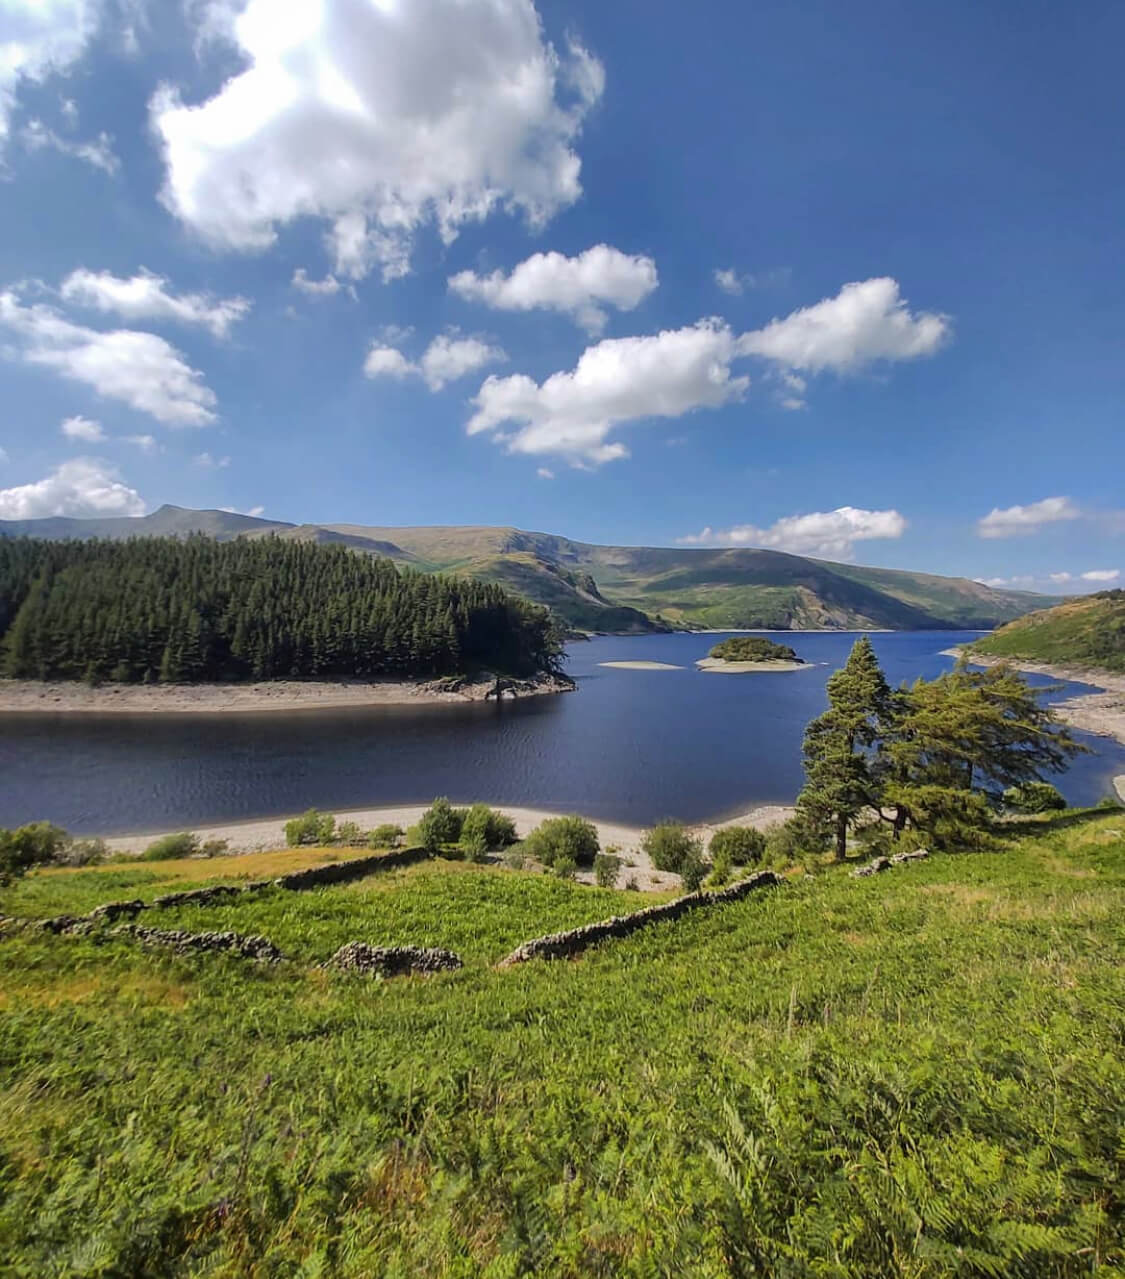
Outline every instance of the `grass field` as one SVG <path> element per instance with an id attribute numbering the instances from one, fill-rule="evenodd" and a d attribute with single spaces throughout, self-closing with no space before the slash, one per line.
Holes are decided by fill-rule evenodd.
<path id="1" fill-rule="evenodd" d="M 839 872 L 794 879 L 773 893 L 685 917 L 589 952 L 582 960 L 497 971 L 490 964 L 520 939 L 640 905 L 636 894 L 604 892 L 542 877 L 442 862 L 309 893 L 268 893 L 228 907 L 161 912 L 153 923 L 265 933 L 297 961 L 268 968 L 218 955 L 176 958 L 119 941 L 13 933 L 0 942 L 0 1275 L 440 1276 L 1111 1276 L 1125 1261 L 1125 812 L 1078 814 L 1034 824 L 1005 853 L 939 857 L 863 881 Z M 0 895 L 0 911 L 48 913 L 167 886 L 175 873 L 158 865 L 38 875 Z M 456 973 L 379 982 L 312 967 L 349 939 L 452 946 L 467 963 Z"/>

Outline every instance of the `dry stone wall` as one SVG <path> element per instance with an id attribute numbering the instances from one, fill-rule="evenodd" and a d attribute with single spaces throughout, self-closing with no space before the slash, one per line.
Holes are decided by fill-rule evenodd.
<path id="1" fill-rule="evenodd" d="M 327 864 L 289 873 L 274 880 L 274 884 L 282 889 L 299 890 L 348 882 L 382 871 L 402 868 L 429 859 L 430 855 L 426 849 L 418 847 L 399 850 L 364 858 Z"/>
<path id="2" fill-rule="evenodd" d="M 351 972 L 388 977 L 418 973 L 430 973 L 460 969 L 463 965 L 461 958 L 451 951 L 435 948 L 399 947 L 375 947 L 363 942 L 353 941 L 340 948 L 328 962 L 328 966 Z"/>
<path id="3" fill-rule="evenodd" d="M 570 958 L 607 939 L 620 939 L 654 924 L 675 920 L 694 910 L 740 900 L 757 891 L 779 885 L 783 880 L 773 871 L 761 871 L 718 891 L 688 894 L 668 903 L 643 909 L 624 916 L 618 916 L 586 926 L 534 939 L 524 943 L 500 962 L 498 967 L 507 967 L 537 959 Z"/>
<path id="4" fill-rule="evenodd" d="M 897 853 L 890 856 L 879 856 L 852 871 L 852 876 L 858 878 L 869 877 L 890 869 L 895 866 L 914 861 L 923 860 L 929 857 L 929 851 L 925 849 Z"/>
<path id="5" fill-rule="evenodd" d="M 229 931 L 194 934 L 181 930 L 167 930 L 146 927 L 127 923 L 112 930 L 112 935 L 130 937 L 144 944 L 168 947 L 178 954 L 229 952 L 244 958 L 274 963 L 286 957 L 272 942 L 260 935 L 245 936 Z"/>

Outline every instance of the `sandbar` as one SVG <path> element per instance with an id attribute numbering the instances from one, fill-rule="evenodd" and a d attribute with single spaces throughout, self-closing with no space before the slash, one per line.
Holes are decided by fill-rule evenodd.
<path id="1" fill-rule="evenodd" d="M 686 669 L 681 666 L 662 662 L 645 660 L 623 660 L 621 661 L 610 661 L 599 663 L 599 666 L 616 669 L 651 671 L 672 671 Z"/>
<path id="2" fill-rule="evenodd" d="M 618 885 L 622 887 L 632 878 L 643 892 L 680 891 L 680 876 L 656 870 L 640 847 L 644 829 L 618 823 L 591 819 L 597 828 L 602 849 L 616 848 L 627 864 L 622 867 Z M 179 826 L 177 830 L 191 829 L 202 840 L 227 840 L 230 854 L 282 849 L 285 845 L 284 831 L 285 817 L 205 826 Z M 714 831 L 724 826 L 745 825 L 765 830 L 786 820 L 795 812 L 791 806 L 760 805 L 742 814 L 715 822 L 697 824 L 688 828 L 707 843 Z M 389 822 L 406 828 L 416 823 L 428 805 L 414 804 L 335 812 L 339 821 L 353 821 L 364 830 Z M 495 804 L 496 808 L 511 816 L 521 839 L 544 820 L 560 814 L 549 810 Z M 105 841 L 112 852 L 138 854 L 169 830 L 109 838 Z M 222 878 L 222 857 L 214 859 L 214 878 Z M 578 880 L 593 883 L 593 871 L 579 871 Z M 362 849 L 350 855 L 363 856 Z"/>
<path id="3" fill-rule="evenodd" d="M 733 662 L 715 658 L 703 658 L 694 663 L 700 670 L 708 672 L 740 673 L 751 672 L 786 672 L 812 669 L 813 663 L 786 660 L 766 661 L 741 661 Z"/>
<path id="4" fill-rule="evenodd" d="M 1114 780 L 1114 786 L 1118 796 L 1122 803 L 1125 803 L 1125 775 L 1119 775 Z"/>
<path id="5" fill-rule="evenodd" d="M 1089 684 L 1104 691 L 1074 697 L 1053 703 L 1053 708 L 1064 722 L 1077 729 L 1096 735 L 1110 737 L 1125 745 L 1125 674 L 1090 667 L 1051 664 L 997 657 L 974 652 L 971 648 L 956 647 L 943 651 L 943 655 L 954 657 L 967 656 L 971 664 L 986 667 L 1003 662 L 1022 671 L 1060 680 Z"/>
<path id="6" fill-rule="evenodd" d="M 450 682 L 438 680 L 313 681 L 286 680 L 252 683 L 161 685 L 136 685 L 0 680 L 0 713 L 173 713 L 220 714 L 434 704 L 458 705 L 487 699 L 496 686 L 493 677 L 474 681 Z M 566 691 L 574 686 L 567 680 L 544 677 L 536 680 L 505 681 L 503 697 L 509 699 Z"/>

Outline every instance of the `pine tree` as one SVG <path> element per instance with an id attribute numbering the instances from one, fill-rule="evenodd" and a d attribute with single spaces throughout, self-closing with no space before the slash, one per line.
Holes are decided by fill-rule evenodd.
<path id="1" fill-rule="evenodd" d="M 827 680 L 829 709 L 807 726 L 803 747 L 806 781 L 797 801 L 798 813 L 815 828 L 831 833 L 837 860 L 845 859 L 848 828 L 864 810 L 878 802 L 877 771 L 870 752 L 891 719 L 892 696 L 869 639 L 863 637 L 855 643 L 844 667 Z"/>

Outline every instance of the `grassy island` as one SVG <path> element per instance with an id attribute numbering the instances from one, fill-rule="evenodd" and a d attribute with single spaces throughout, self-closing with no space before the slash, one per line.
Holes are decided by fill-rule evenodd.
<path id="1" fill-rule="evenodd" d="M 723 641 L 715 645 L 707 655 L 710 660 L 732 663 L 766 663 L 771 662 L 804 663 L 792 647 L 777 643 L 761 636 L 738 636 Z"/>

